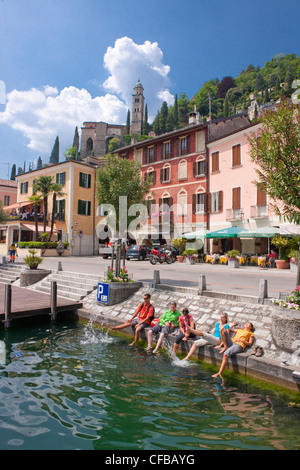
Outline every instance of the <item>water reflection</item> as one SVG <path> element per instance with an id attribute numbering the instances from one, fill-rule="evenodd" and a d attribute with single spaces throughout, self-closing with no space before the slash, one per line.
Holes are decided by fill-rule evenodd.
<path id="1" fill-rule="evenodd" d="M 188 363 L 184 368 L 180 362 L 164 353 L 157 356 L 147 354 L 143 349 L 129 347 L 126 340 L 110 336 L 90 324 L 84 327 L 71 322 L 62 322 L 50 326 L 46 324 L 39 327 L 5 332 L 6 358 L 5 364 L 0 365 L 0 433 L 2 449 L 16 448 L 25 449 L 117 449 L 122 450 L 151 449 L 297 449 L 300 441 L 299 410 L 291 408 L 274 394 L 268 394 L 254 386 L 229 379 L 222 382 L 211 379 L 211 370 L 197 363 Z"/>

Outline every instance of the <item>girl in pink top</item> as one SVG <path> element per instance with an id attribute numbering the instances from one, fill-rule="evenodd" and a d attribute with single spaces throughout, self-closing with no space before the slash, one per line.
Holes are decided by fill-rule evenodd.
<path id="1" fill-rule="evenodd" d="M 179 318 L 179 325 L 180 331 L 176 337 L 173 349 L 173 350 L 175 354 L 177 350 L 181 341 L 186 341 L 189 337 L 191 338 L 196 336 L 194 334 L 187 331 L 186 325 L 189 325 L 190 328 L 194 328 L 194 322 L 193 318 L 189 313 L 188 309 L 184 308 L 182 311 L 182 315 Z"/>

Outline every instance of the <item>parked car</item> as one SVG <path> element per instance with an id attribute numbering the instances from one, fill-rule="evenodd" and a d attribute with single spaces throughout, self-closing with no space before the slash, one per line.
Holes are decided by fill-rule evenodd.
<path id="1" fill-rule="evenodd" d="M 133 259 L 144 260 L 149 254 L 151 250 L 151 248 L 150 248 L 145 245 L 130 245 L 127 250 L 126 253 L 126 259 L 128 260 Z"/>

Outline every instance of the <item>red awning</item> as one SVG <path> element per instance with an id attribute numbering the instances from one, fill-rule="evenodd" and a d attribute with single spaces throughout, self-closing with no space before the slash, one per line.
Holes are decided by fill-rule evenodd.
<path id="1" fill-rule="evenodd" d="M 9 210 L 20 208 L 28 205 L 32 205 L 33 203 L 34 202 L 27 201 L 25 202 L 18 202 L 14 204 L 8 206 L 4 206 L 3 209 L 5 211 L 11 211 Z"/>
<path id="2" fill-rule="evenodd" d="M 29 230 L 35 231 L 35 225 L 33 224 L 26 224 L 22 222 L 21 225 L 23 227 L 24 227 Z M 43 233 L 44 232 L 44 228 L 42 224 L 39 224 L 38 227 L 38 231 L 39 233 Z M 46 232 L 50 232 L 51 230 L 51 228 L 47 226 L 46 227 Z M 53 231 L 53 233 L 57 233 L 59 232 L 58 230 L 54 228 Z"/>

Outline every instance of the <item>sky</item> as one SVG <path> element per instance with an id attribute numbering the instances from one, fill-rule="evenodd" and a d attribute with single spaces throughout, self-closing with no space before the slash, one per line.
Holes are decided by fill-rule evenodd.
<path id="1" fill-rule="evenodd" d="M 65 148 L 72 144 L 76 125 L 80 134 L 84 121 L 102 121 L 112 124 L 126 124 L 127 109 L 131 109 L 133 88 L 139 79 L 143 85 L 149 116 L 148 123 L 152 122 L 163 101 L 173 105 L 175 95 L 185 93 L 190 99 L 208 80 L 228 76 L 236 77 L 251 64 L 262 67 L 278 53 L 300 55 L 300 0 L 67 0 L 0 0 L 0 178 L 9 179 L 13 163 L 28 170 L 30 161 L 35 166 L 39 156 L 47 164 L 57 135 L 60 141 L 60 161 L 64 160 Z"/>

